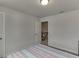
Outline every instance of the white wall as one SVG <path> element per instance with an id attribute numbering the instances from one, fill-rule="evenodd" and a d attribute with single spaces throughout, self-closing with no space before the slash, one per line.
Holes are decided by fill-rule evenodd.
<path id="1" fill-rule="evenodd" d="M 27 47 L 36 43 L 39 43 L 39 39 L 37 40 L 35 40 L 34 33 L 35 35 L 34 31 L 35 33 L 35 24 L 36 20 L 38 22 L 37 20 L 40 20 L 38 18 L 28 15 L 22 13 L 17 11 L 6 8 L 0 7 L 0 12 L 5 12 L 5 16 L 6 14 L 5 19 L 6 23 L 5 21 L 6 24 L 5 25 L 6 29 L 5 27 L 6 33 L 6 54 L 8 54 L 16 50 L 18 50 L 22 48 L 27 48 Z"/>
<path id="2" fill-rule="evenodd" d="M 79 10 L 75 11 L 70 12 L 57 15 L 45 17 L 40 19 L 42 20 L 40 21 L 48 21 L 48 27 L 49 25 L 48 30 L 49 34 L 48 39 L 48 45 L 59 48 L 70 51 L 71 52 L 78 53 L 78 47 L 79 33 Z"/>

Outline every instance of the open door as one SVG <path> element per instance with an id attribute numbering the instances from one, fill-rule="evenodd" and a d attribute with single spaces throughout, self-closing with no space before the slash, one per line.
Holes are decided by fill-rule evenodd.
<path id="1" fill-rule="evenodd" d="M 48 22 L 46 21 L 47 22 L 42 22 L 41 25 L 41 43 L 45 45 L 48 45 Z"/>

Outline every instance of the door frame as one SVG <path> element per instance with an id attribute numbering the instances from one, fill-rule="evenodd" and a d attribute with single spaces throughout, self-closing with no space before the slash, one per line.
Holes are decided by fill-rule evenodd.
<path id="1" fill-rule="evenodd" d="M 4 38 L 3 40 L 2 38 L 3 45 L 2 43 L 3 47 L 3 56 L 1 57 L 6 57 L 6 45 L 5 34 L 5 12 L 0 12 L 1 15 L 2 13 L 3 17 L 3 32 L 1 34 L 3 39 Z"/>
<path id="2" fill-rule="evenodd" d="M 42 24 L 43 22 L 47 22 L 48 23 L 48 21 L 47 20 L 41 21 L 41 26 L 42 26 Z M 41 27 L 41 32 L 42 32 L 42 27 Z M 42 37 L 41 37 L 41 42 L 42 42 Z M 48 45 L 48 42 L 47 42 L 47 45 Z M 48 37 L 50 37 L 48 36 Z M 49 34 L 48 34 L 49 35 Z"/>

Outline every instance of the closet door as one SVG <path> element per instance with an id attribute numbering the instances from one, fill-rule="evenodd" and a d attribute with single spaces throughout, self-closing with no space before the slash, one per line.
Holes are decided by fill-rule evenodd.
<path id="1" fill-rule="evenodd" d="M 35 23 L 35 32 L 34 36 L 35 38 L 34 37 L 35 40 L 38 44 L 41 43 L 41 22 L 38 20 L 36 20 Z"/>
<path id="2" fill-rule="evenodd" d="M 4 13 L 0 13 L 0 57 L 5 57 L 5 22 Z"/>

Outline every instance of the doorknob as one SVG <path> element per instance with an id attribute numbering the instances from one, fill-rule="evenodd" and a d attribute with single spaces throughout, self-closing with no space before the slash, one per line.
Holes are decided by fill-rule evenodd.
<path id="1" fill-rule="evenodd" d="M 3 39 L 1 38 L 0 38 L 1 41 Z"/>

